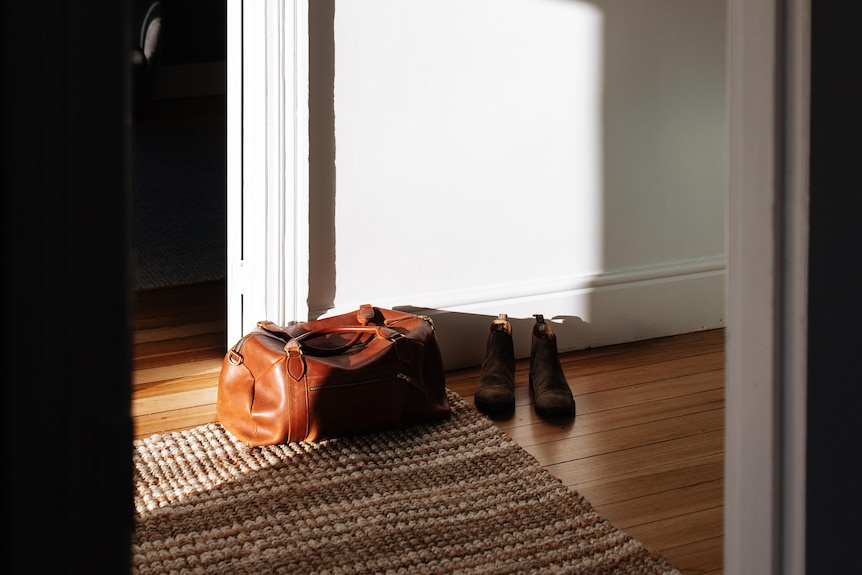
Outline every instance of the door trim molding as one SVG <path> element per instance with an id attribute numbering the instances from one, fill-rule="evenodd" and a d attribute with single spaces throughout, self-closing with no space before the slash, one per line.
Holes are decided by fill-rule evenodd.
<path id="1" fill-rule="evenodd" d="M 307 317 L 308 253 L 308 54 L 307 0 L 284 1 L 268 0 L 264 2 L 228 2 L 227 106 L 228 110 L 227 190 L 227 346 L 231 345 L 263 318 L 283 324 Z"/>
<path id="2" fill-rule="evenodd" d="M 801 574 L 805 572 L 805 484 L 807 257 L 808 233 L 808 104 L 810 0 L 728 1 L 730 172 L 728 223 L 728 300 L 724 525 L 724 564 L 726 573 Z"/>

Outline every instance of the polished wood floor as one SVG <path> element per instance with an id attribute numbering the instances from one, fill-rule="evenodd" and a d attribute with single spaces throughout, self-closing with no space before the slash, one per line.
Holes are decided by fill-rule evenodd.
<path id="1" fill-rule="evenodd" d="M 560 359 L 577 401 L 577 417 L 570 425 L 548 424 L 533 414 L 527 384 L 528 360 L 518 362 L 516 373 L 517 408 L 513 417 L 495 423 L 541 462 L 545 468 L 583 496 L 609 521 L 665 556 L 685 574 L 721 574 L 723 564 L 724 330 L 713 330 L 562 354 Z M 138 293 L 135 299 L 135 347 L 132 408 L 136 438 L 215 421 L 216 384 L 225 348 L 225 290 L 220 283 Z M 471 403 L 478 375 L 478 367 L 447 373 L 447 386 Z"/>

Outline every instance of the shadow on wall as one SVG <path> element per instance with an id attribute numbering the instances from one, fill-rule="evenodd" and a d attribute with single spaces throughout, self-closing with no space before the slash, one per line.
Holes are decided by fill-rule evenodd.
<path id="1" fill-rule="evenodd" d="M 394 307 L 396 310 L 419 315 L 426 315 L 432 318 L 446 370 L 475 367 L 477 357 L 483 357 L 491 324 L 498 316 L 433 309 L 407 305 Z M 592 327 L 580 318 L 571 316 L 557 316 L 544 318 L 557 337 L 558 345 L 562 342 L 582 342 L 591 340 Z M 531 336 L 533 327 L 536 321 L 534 317 L 514 317 L 509 314 L 508 319 L 512 327 L 512 336 L 515 349 L 515 357 L 520 359 L 530 357 Z M 570 346 L 565 348 L 559 347 L 560 352 L 571 351 Z M 581 348 L 589 347 L 585 343 Z"/>
<path id="2" fill-rule="evenodd" d="M 336 240 L 335 217 L 336 186 L 335 111 L 334 103 L 335 75 L 335 55 L 334 34 L 335 0 L 316 0 L 308 4 L 309 40 L 309 125 L 315 127 L 309 131 L 309 210 L 313 222 L 324 222 L 329 225 L 312 225 L 309 230 L 309 293 L 314 294 L 315 302 L 309 302 L 309 319 L 316 319 L 335 305 L 336 282 L 331 279 L 336 277 Z"/>

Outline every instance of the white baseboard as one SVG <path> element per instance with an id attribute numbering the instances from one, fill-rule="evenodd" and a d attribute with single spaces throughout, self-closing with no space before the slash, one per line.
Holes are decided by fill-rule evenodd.
<path id="1" fill-rule="evenodd" d="M 533 284 L 534 294 L 480 301 L 473 299 L 465 305 L 436 306 L 432 309 L 399 308 L 428 314 L 433 318 L 446 369 L 456 369 L 481 365 L 490 323 L 499 313 L 506 313 L 512 323 L 516 357 L 529 357 L 531 329 L 535 321 L 533 314 L 541 313 L 552 324 L 561 352 L 616 344 L 725 327 L 725 297 L 726 263 L 723 255 L 712 258 L 700 258 L 599 274 L 590 278 L 579 278 L 553 282 L 559 288 L 562 284 L 569 289 L 542 289 Z"/>

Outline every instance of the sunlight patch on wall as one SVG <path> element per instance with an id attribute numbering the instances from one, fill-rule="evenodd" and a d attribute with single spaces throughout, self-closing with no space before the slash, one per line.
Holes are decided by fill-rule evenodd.
<path id="1" fill-rule="evenodd" d="M 360 303 L 469 308 L 484 302 L 543 292 L 565 279 L 598 273 L 602 267 L 602 15 L 593 5 L 579 2 L 499 0 L 417 2 L 370 0 L 361 2 L 338 2 L 335 9 L 336 255 L 337 283 L 335 312 L 354 308 Z"/>

